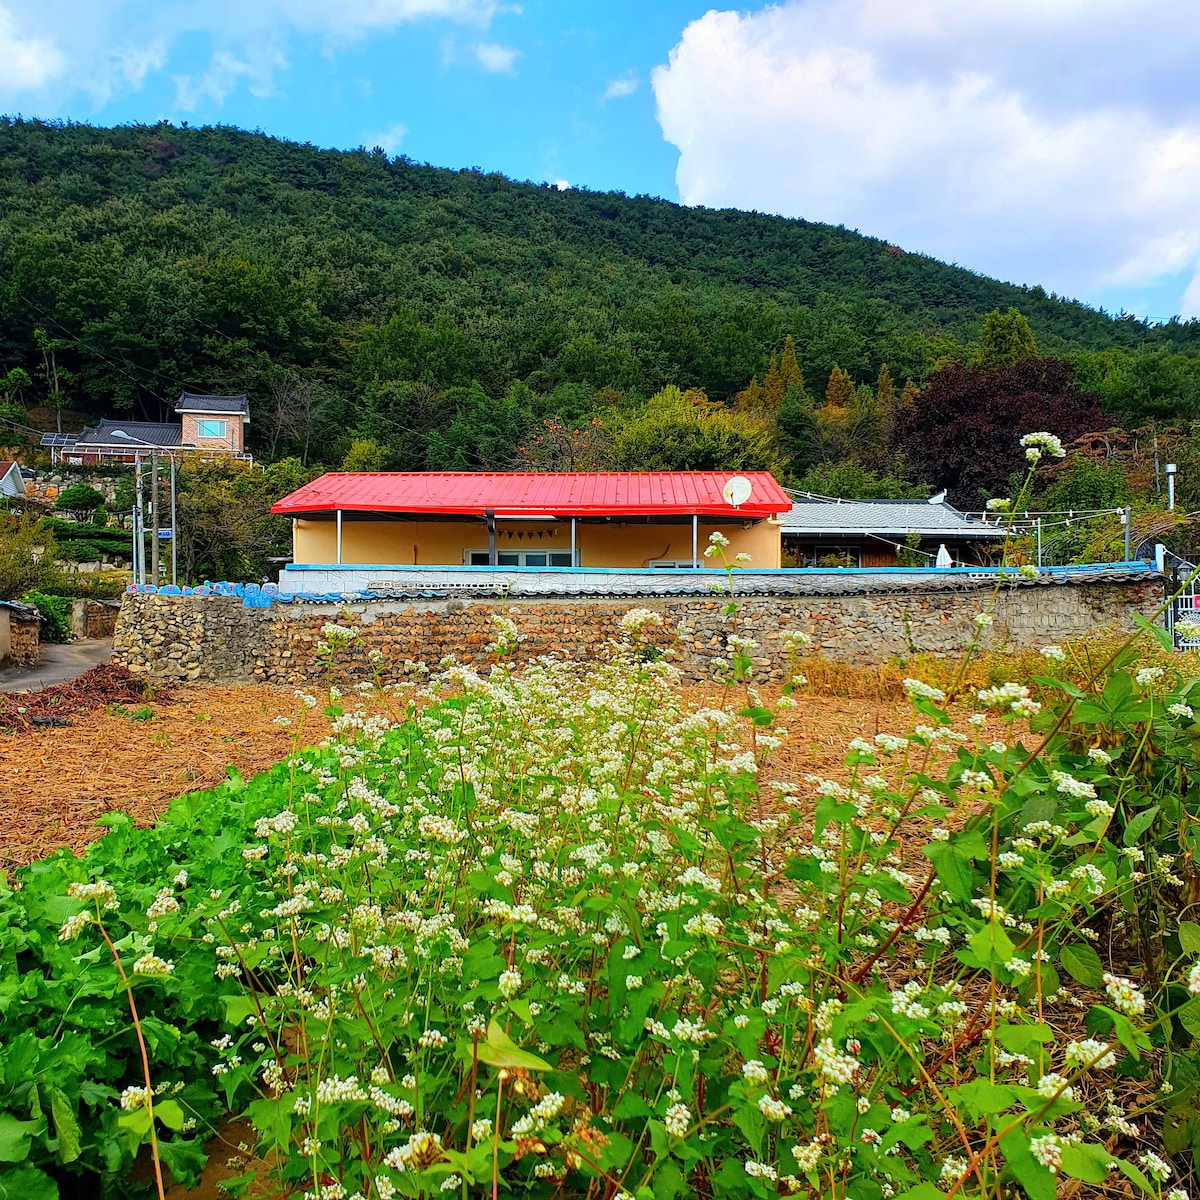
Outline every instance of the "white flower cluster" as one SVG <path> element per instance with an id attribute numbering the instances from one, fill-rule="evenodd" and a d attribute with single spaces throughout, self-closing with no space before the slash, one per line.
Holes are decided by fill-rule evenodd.
<path id="1" fill-rule="evenodd" d="M 1111 1050 L 1109 1044 L 1092 1038 L 1088 1038 L 1080 1041 L 1071 1042 L 1066 1046 L 1064 1058 L 1067 1066 L 1105 1070 L 1116 1067 L 1116 1056 Z"/>
<path id="2" fill-rule="evenodd" d="M 179 911 L 180 905 L 172 890 L 164 887 L 158 890 L 155 899 L 146 910 L 146 917 L 151 920 L 155 920 Z"/>
<path id="3" fill-rule="evenodd" d="M 815 1138 L 809 1142 L 792 1146 L 791 1153 L 797 1164 L 797 1168 L 801 1171 L 807 1173 L 815 1170 L 820 1162 L 824 1152 L 822 1139 Z"/>
<path id="4" fill-rule="evenodd" d="M 515 1136 L 523 1136 L 542 1129 L 559 1114 L 565 1102 L 565 1096 L 556 1092 L 549 1092 L 531 1108 L 530 1112 L 513 1124 L 510 1132 Z"/>
<path id="5" fill-rule="evenodd" d="M 1049 1072 L 1039 1078 L 1036 1087 L 1039 1094 L 1048 1099 L 1058 1097 L 1069 1101 L 1075 1099 L 1075 1094 L 1066 1077 L 1056 1072 Z"/>
<path id="6" fill-rule="evenodd" d="M 72 882 L 67 889 L 67 895 L 86 902 L 95 903 L 101 910 L 112 911 L 119 908 L 119 904 L 115 890 L 108 882 L 101 878 L 93 882 L 88 883 Z"/>
<path id="7" fill-rule="evenodd" d="M 680 1139 L 686 1137 L 691 1123 L 691 1114 L 687 1105 L 680 1103 L 676 1103 L 668 1107 L 664 1115 L 664 1124 L 669 1135 L 674 1138 Z"/>
<path id="8" fill-rule="evenodd" d="M 132 964 L 132 974 L 146 976 L 163 976 L 171 974 L 175 969 L 174 961 L 166 960 L 151 953 L 145 953 Z"/>
<path id="9" fill-rule="evenodd" d="M 1103 977 L 1106 992 L 1115 1009 L 1129 1016 L 1138 1016 L 1146 1011 L 1146 998 L 1130 979 L 1105 973 Z"/>
<path id="10" fill-rule="evenodd" d="M 59 929 L 58 940 L 63 942 L 73 940 L 81 933 L 84 928 L 96 920 L 95 913 L 88 909 L 84 909 L 68 918 Z"/>
<path id="11" fill-rule="evenodd" d="M 769 1075 L 761 1060 L 753 1059 L 746 1061 L 742 1067 L 743 1077 L 752 1084 L 766 1084 L 769 1079 Z"/>
<path id="12" fill-rule="evenodd" d="M 1047 432 L 1035 432 L 1023 436 L 1020 440 L 1020 445 L 1026 449 L 1026 457 L 1029 462 L 1034 463 L 1038 462 L 1044 453 L 1056 458 L 1064 458 L 1066 452 L 1059 438 Z"/>
<path id="13" fill-rule="evenodd" d="M 133 1111 L 141 1108 L 152 1101 L 153 1093 L 149 1087 L 132 1085 L 125 1088 L 120 1095 L 119 1100 L 120 1108 L 125 1111 Z"/>
<path id="14" fill-rule="evenodd" d="M 818 1070 L 829 1082 L 841 1085 L 852 1082 L 860 1067 L 858 1060 L 852 1055 L 842 1053 L 837 1050 L 831 1038 L 825 1037 L 814 1045 L 813 1054 Z"/>
<path id="15" fill-rule="evenodd" d="M 797 630 L 785 630 L 780 635 L 780 648 L 786 654 L 791 654 L 802 648 L 810 647 L 812 640 L 811 635 Z"/>
<path id="16" fill-rule="evenodd" d="M 1061 1138 L 1053 1134 L 1045 1134 L 1031 1138 L 1029 1148 L 1034 1159 L 1053 1174 L 1057 1174 L 1061 1164 L 1063 1143 Z"/>
<path id="17" fill-rule="evenodd" d="M 458 829 L 452 821 L 444 817 L 427 813 L 418 819 L 418 829 L 421 835 L 429 840 L 451 844 L 456 844 L 462 841 L 467 835 L 467 831 Z"/>
<path id="18" fill-rule="evenodd" d="M 321 1104 L 348 1103 L 368 1100 L 368 1094 L 354 1074 L 343 1079 L 334 1074 L 317 1082 L 316 1093 L 317 1102 Z"/>
<path id="19" fill-rule="evenodd" d="M 1097 797 L 1094 785 L 1086 781 L 1077 780 L 1069 774 L 1060 770 L 1054 769 L 1050 774 L 1057 791 L 1077 799 L 1089 799 Z"/>
<path id="20" fill-rule="evenodd" d="M 980 690 L 977 694 L 980 703 L 987 707 L 998 707 L 1006 705 L 1015 713 L 1022 716 L 1031 716 L 1040 711 L 1041 704 L 1029 698 L 1029 688 L 1015 682 L 1008 682 L 1000 685 Z"/>
<path id="21" fill-rule="evenodd" d="M 780 1099 L 764 1094 L 759 1098 L 758 1105 L 760 1112 L 769 1120 L 779 1122 L 792 1114 L 792 1108 Z"/>
<path id="22" fill-rule="evenodd" d="M 426 1131 L 419 1131 L 412 1134 L 405 1145 L 393 1149 L 384 1159 L 384 1164 L 400 1172 L 428 1167 L 443 1157 L 444 1153 L 440 1135 Z"/>
<path id="23" fill-rule="evenodd" d="M 913 699 L 922 699 L 929 700 L 935 703 L 941 703 L 945 701 L 946 697 L 943 691 L 914 678 L 904 678 L 903 686 L 908 696 Z"/>
<path id="24" fill-rule="evenodd" d="M 663 616 L 658 612 L 643 607 L 628 610 L 621 618 L 620 625 L 622 631 L 634 637 L 641 637 L 648 627 L 661 627 L 663 623 Z"/>

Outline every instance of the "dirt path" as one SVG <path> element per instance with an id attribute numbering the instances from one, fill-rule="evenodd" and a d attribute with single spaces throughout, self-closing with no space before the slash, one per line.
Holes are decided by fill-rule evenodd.
<path id="1" fill-rule="evenodd" d="M 43 644 L 38 664 L 27 668 L 7 668 L 0 672 L 0 692 L 15 693 L 30 691 L 71 681 L 91 668 L 110 661 L 112 644 L 112 639 L 88 639 L 61 645 Z"/>

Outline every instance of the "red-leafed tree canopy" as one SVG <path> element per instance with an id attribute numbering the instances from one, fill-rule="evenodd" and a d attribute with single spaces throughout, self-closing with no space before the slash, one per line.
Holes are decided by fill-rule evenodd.
<path id="1" fill-rule="evenodd" d="M 953 366 L 936 372 L 895 423 L 895 447 L 903 453 L 909 475 L 948 490 L 950 502 L 967 509 L 981 508 L 983 498 L 1005 493 L 1011 475 L 1024 469 L 1026 461 L 1018 440 L 1027 432 L 1044 431 L 1057 435 L 1065 443 L 1111 424 L 1102 412 L 1100 394 L 1081 391 L 1073 382 L 1071 365 L 1056 358 L 1033 358 L 995 371 Z"/>

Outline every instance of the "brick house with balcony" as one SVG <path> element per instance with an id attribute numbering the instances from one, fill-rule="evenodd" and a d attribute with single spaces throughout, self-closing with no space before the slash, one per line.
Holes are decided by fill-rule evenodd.
<path id="1" fill-rule="evenodd" d="M 220 449 L 239 454 L 245 451 L 245 428 L 249 423 L 248 401 L 246 395 L 230 396 L 209 396 L 183 392 L 174 406 L 181 419 L 181 445 L 198 449 Z"/>

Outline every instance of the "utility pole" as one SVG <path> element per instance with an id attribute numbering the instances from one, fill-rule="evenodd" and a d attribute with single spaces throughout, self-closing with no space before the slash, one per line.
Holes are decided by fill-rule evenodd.
<path id="1" fill-rule="evenodd" d="M 179 582 L 179 527 L 175 523 L 175 458 L 173 454 L 170 458 L 170 581 L 174 587 Z"/>
<path id="2" fill-rule="evenodd" d="M 137 456 L 135 460 L 135 489 L 136 503 L 135 526 L 135 583 L 141 584 L 145 582 L 144 509 L 141 457 Z"/>
<path id="3" fill-rule="evenodd" d="M 1131 554 L 1131 506 L 1126 506 L 1123 511 L 1122 519 L 1124 526 L 1124 562 L 1129 563 Z"/>
<path id="4" fill-rule="evenodd" d="M 158 456 L 156 451 L 151 451 L 151 561 L 151 582 L 157 587 L 160 581 L 159 544 L 159 489 Z"/>

